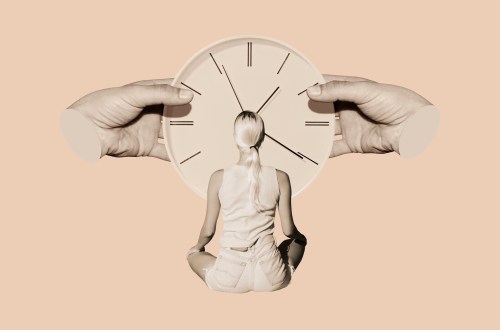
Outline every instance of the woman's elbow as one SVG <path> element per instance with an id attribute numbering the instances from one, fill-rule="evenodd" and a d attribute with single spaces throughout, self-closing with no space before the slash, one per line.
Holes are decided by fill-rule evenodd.
<path id="1" fill-rule="evenodd" d="M 204 228 L 201 232 L 200 234 L 202 237 L 212 239 L 215 234 L 215 230 L 210 229 L 206 229 Z"/>
<path id="2" fill-rule="evenodd" d="M 283 229 L 283 234 L 288 237 L 290 237 L 294 235 L 296 231 L 296 229 L 294 226 L 292 227 L 281 228 Z"/>

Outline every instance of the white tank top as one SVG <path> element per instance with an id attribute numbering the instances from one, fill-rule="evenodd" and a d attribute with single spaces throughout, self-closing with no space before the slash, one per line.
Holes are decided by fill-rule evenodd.
<path id="1" fill-rule="evenodd" d="M 233 165 L 224 169 L 223 180 L 219 192 L 219 197 L 224 225 L 220 241 L 222 247 L 249 247 L 255 244 L 258 239 L 267 235 L 272 235 L 274 230 L 274 220 L 276 208 L 279 198 L 279 186 L 275 168 L 267 166 L 261 166 L 261 175 L 259 200 L 265 209 L 259 212 L 255 208 L 251 200 L 249 191 L 250 187 L 249 168 L 243 165 Z"/>

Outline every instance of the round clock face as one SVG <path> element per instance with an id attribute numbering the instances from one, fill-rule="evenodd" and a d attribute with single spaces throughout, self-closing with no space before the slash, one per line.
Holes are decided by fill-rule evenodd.
<path id="1" fill-rule="evenodd" d="M 324 82 L 323 77 L 305 57 L 292 48 L 280 42 L 260 37 L 237 37 L 217 42 L 202 50 L 192 57 L 176 76 L 172 85 L 192 90 L 195 96 L 190 104 L 183 106 L 166 106 L 164 111 L 163 126 L 168 153 L 177 170 L 186 183 L 201 196 L 205 198 L 210 176 L 215 171 L 237 163 L 239 156 L 233 137 L 233 127 L 236 116 L 243 110 L 258 112 L 264 121 L 266 135 L 259 151 L 262 165 L 269 165 L 288 173 L 294 197 L 301 192 L 317 175 L 329 156 L 334 138 L 334 127 L 335 121 L 333 104 L 310 101 L 305 90 L 310 86 Z"/>

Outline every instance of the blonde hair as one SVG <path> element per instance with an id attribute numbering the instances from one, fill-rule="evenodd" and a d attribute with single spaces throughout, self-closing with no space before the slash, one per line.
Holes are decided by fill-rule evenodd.
<path id="1" fill-rule="evenodd" d="M 249 197 L 257 211 L 262 211 L 263 207 L 259 200 L 260 179 L 261 167 L 259 153 L 259 149 L 265 135 L 265 131 L 264 124 L 261 118 L 257 113 L 250 111 L 243 111 L 235 118 L 234 129 L 234 138 L 237 146 L 240 151 L 248 151 L 249 156 L 244 160 L 249 167 L 249 172 L 250 186 Z"/>

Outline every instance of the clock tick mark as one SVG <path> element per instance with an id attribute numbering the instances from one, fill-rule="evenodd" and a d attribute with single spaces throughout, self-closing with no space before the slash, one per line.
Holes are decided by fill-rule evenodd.
<path id="1" fill-rule="evenodd" d="M 171 120 L 170 123 L 171 126 L 176 125 L 194 125 L 194 121 L 175 121 Z"/>
<path id="2" fill-rule="evenodd" d="M 300 95 L 307 91 L 307 87 L 306 89 L 297 94 L 298 95 Z M 315 83 L 315 84 L 311 86 L 315 86 L 319 84 L 320 83 Z"/>
<path id="3" fill-rule="evenodd" d="M 182 164 L 187 161 L 200 154 L 202 152 L 200 151 L 187 158 L 181 162 L 179 163 Z"/>
<path id="4" fill-rule="evenodd" d="M 247 67 L 252 67 L 252 42 L 247 42 Z"/>
<path id="5" fill-rule="evenodd" d="M 308 157 L 303 154 L 299 152 L 297 153 L 302 156 L 312 162 L 317 165 L 319 165 L 318 163 Z"/>
<path id="6" fill-rule="evenodd" d="M 212 54 L 211 52 L 210 55 L 217 68 L 221 75 L 222 75 L 222 72 L 219 67 L 217 63 Z"/>
<path id="7" fill-rule="evenodd" d="M 288 58 L 290 54 L 291 53 L 288 53 L 279 69 L 277 73 L 278 74 L 279 74 L 281 70 Z"/>
<path id="8" fill-rule="evenodd" d="M 305 126 L 329 126 L 330 123 L 327 121 L 305 121 Z"/>
<path id="9" fill-rule="evenodd" d="M 196 90 L 182 82 L 181 83 L 181 84 L 194 92 L 201 96 L 202 94 Z"/>

